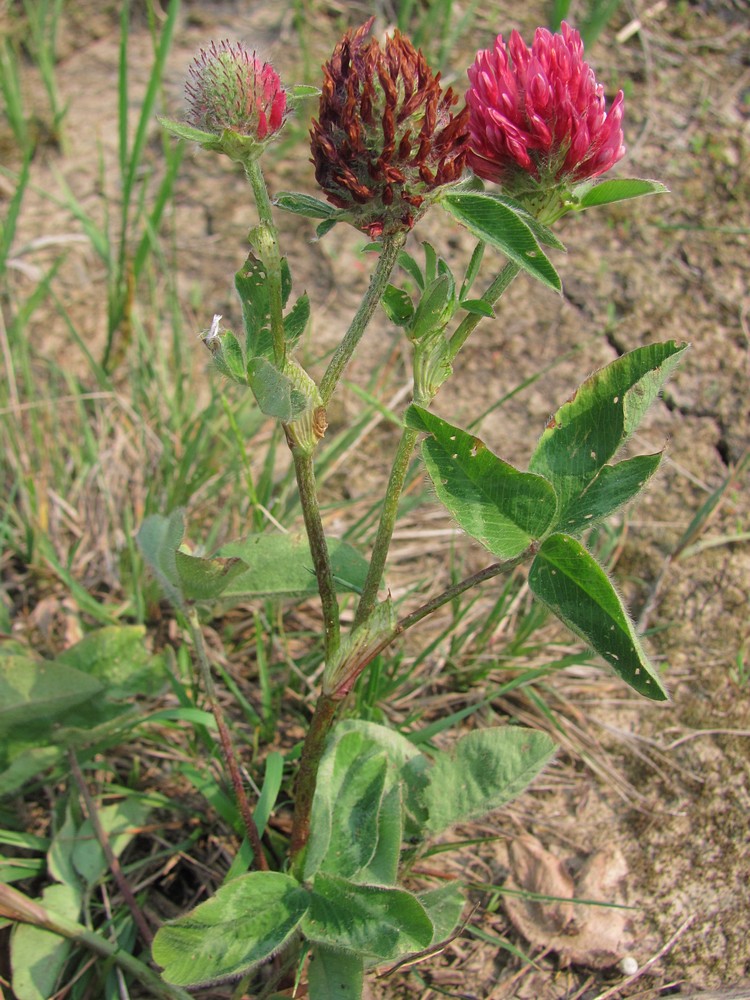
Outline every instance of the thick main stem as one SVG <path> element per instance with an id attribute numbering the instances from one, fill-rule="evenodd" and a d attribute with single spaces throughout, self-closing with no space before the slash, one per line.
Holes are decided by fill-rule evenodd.
<path id="1" fill-rule="evenodd" d="M 384 293 L 399 254 L 406 240 L 406 233 L 400 232 L 384 239 L 382 248 L 375 270 L 372 275 L 368 289 L 343 339 L 335 351 L 320 383 L 320 393 L 323 405 L 327 406 L 341 376 L 364 333 L 369 321 Z"/>
<path id="2" fill-rule="evenodd" d="M 325 642 L 325 658 L 328 662 L 338 648 L 340 640 L 339 610 L 330 558 L 325 534 L 322 523 L 314 475 L 313 456 L 302 449 L 293 447 L 292 451 L 301 505 L 320 596 L 324 622 Z"/>
<path id="3" fill-rule="evenodd" d="M 307 843 L 309 835 L 312 805 L 316 784 L 318 767 L 325 747 L 326 738 L 331 728 L 339 702 L 325 695 L 320 695 L 303 746 L 295 791 L 295 808 L 290 847 L 292 863 Z"/>

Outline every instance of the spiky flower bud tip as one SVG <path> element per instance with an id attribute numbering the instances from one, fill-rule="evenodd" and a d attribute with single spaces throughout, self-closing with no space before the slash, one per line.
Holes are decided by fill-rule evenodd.
<path id="1" fill-rule="evenodd" d="M 187 122 L 195 128 L 218 137 L 228 131 L 261 143 L 273 136 L 283 127 L 287 106 L 287 97 L 278 75 L 270 64 L 262 62 L 241 44 L 223 40 L 217 44 L 213 41 L 207 49 L 201 49 L 189 68 L 189 78 L 185 88 L 188 105 Z"/>

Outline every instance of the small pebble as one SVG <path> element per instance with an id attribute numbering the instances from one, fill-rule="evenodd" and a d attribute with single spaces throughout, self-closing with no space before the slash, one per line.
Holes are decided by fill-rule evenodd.
<path id="1" fill-rule="evenodd" d="M 638 970 L 638 962 L 633 956 L 625 956 L 619 963 L 619 968 L 624 975 L 629 976 L 635 974 Z"/>

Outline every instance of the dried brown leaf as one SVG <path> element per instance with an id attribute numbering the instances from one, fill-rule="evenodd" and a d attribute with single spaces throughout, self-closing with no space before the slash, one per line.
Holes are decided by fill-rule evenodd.
<path id="1" fill-rule="evenodd" d="M 628 871 L 624 857 L 617 847 L 611 846 L 599 850 L 588 859 L 574 881 L 564 864 L 534 837 L 526 834 L 512 842 L 510 849 L 511 874 L 506 884 L 507 888 L 540 896 L 556 897 L 543 900 L 508 895 L 503 899 L 506 911 L 515 928 L 536 948 L 555 951 L 562 965 L 581 965 L 593 968 L 606 968 L 616 964 L 629 952 L 632 942 L 627 912 L 615 906 L 623 902 L 622 887 Z M 592 900 L 610 904 L 606 906 L 591 905 Z M 577 904 L 574 899 L 586 901 Z"/>

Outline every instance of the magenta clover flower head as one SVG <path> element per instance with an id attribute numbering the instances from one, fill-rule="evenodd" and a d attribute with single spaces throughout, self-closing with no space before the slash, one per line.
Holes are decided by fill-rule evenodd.
<path id="1" fill-rule="evenodd" d="M 487 180 L 501 184 L 513 195 L 569 186 L 608 171 L 625 153 L 622 130 L 623 94 L 620 90 L 607 113 L 603 89 L 583 56 L 583 46 L 579 33 L 563 21 L 559 35 L 538 27 L 530 50 L 516 31 L 512 32 L 507 46 L 499 34 L 492 49 L 480 51 L 468 72 L 470 86 L 465 99 L 469 107 L 470 146 L 467 161 L 476 174 Z"/>
<path id="2" fill-rule="evenodd" d="M 190 67 L 186 93 L 189 108 L 187 118 L 189 124 L 202 132 L 220 136 L 227 130 L 260 143 L 272 136 L 283 127 L 287 105 L 287 96 L 277 73 L 269 63 L 262 62 L 241 44 L 225 40 L 218 43 L 212 42 L 208 49 L 201 49 Z"/>

